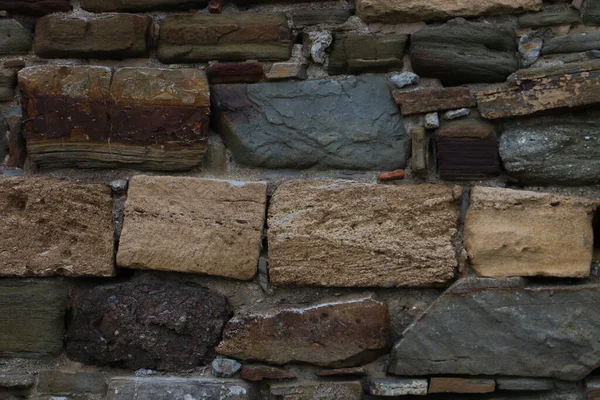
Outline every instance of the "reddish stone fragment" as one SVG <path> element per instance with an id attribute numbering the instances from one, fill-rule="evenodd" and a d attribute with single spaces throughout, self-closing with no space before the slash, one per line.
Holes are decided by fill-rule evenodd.
<path id="1" fill-rule="evenodd" d="M 4 63 L 4 67 L 7 68 L 20 68 L 18 69 L 25 67 L 25 61 L 22 59 L 13 59 L 9 60 L 6 60 Z"/>
<path id="2" fill-rule="evenodd" d="M 464 87 L 441 88 L 443 89 L 434 88 L 406 90 L 394 90 L 393 95 L 394 99 L 400 106 L 402 115 L 407 115 L 439 111 L 474 107 L 476 103 L 471 94 L 469 89 Z"/>
<path id="3" fill-rule="evenodd" d="M 55 12 L 66 11 L 71 11 L 71 5 L 69 0 L 0 0 L 0 9 L 7 11 L 10 13 L 23 14 L 43 15 Z"/>
<path id="4" fill-rule="evenodd" d="M 362 376 L 366 375 L 366 370 L 362 367 L 355 367 L 353 368 L 345 368 L 326 370 L 320 371 L 317 375 L 322 377 L 341 376 Z"/>
<path id="5" fill-rule="evenodd" d="M 405 178 L 405 172 L 403 169 L 399 169 L 394 171 L 383 173 L 382 172 L 379 176 L 379 180 L 384 181 L 388 181 L 401 180 Z"/>
<path id="6" fill-rule="evenodd" d="M 211 0 L 209 6 L 209 13 L 212 14 L 221 14 L 223 5 L 224 4 L 224 0 Z"/>
<path id="7" fill-rule="evenodd" d="M 257 63 L 238 63 L 234 64 L 213 64 L 206 69 L 206 73 L 210 84 L 239 83 L 255 83 L 261 80 L 263 73 L 263 68 L 261 64 Z"/>
<path id="8" fill-rule="evenodd" d="M 490 379 L 471 379 L 448 377 L 431 377 L 428 392 L 429 394 L 434 393 L 489 393 L 494 392 L 496 384 L 494 380 Z"/>
<path id="9" fill-rule="evenodd" d="M 241 372 L 241 378 L 246 380 L 255 381 L 261 381 L 264 379 L 278 380 L 285 379 L 291 379 L 296 378 L 296 375 L 283 369 L 271 366 L 263 365 L 243 365 Z"/>

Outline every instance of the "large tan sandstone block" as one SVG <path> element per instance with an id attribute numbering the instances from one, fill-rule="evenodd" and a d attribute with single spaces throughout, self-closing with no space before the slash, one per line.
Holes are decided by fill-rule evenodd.
<path id="1" fill-rule="evenodd" d="M 593 232 L 592 225 L 593 211 L 597 204 L 590 200 L 565 197 L 552 194 L 497 188 L 474 187 L 471 196 L 471 203 L 466 216 L 464 232 L 465 245 L 473 268 L 479 275 L 488 277 L 521 276 L 587 277 L 590 273 L 593 247 Z"/>
<path id="2" fill-rule="evenodd" d="M 124 224 L 117 259 L 118 266 L 129 268 L 176 271 L 214 275 L 243 280 L 252 279 L 256 272 L 261 245 L 266 203 L 266 184 L 202 179 L 187 177 L 147 176 L 135 176 L 130 180 L 125 210 Z"/>
<path id="3" fill-rule="evenodd" d="M 270 277 L 273 284 L 345 287 L 370 287 L 423 286 L 444 283 L 453 277 L 456 261 L 453 243 L 458 215 L 455 200 L 459 194 L 452 187 L 443 185 L 382 185 L 356 182 L 290 181 L 281 185 L 274 193 L 269 211 L 269 251 Z"/>

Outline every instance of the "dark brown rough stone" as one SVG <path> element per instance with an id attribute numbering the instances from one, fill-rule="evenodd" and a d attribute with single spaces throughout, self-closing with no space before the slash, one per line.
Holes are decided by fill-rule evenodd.
<path id="1" fill-rule="evenodd" d="M 333 74 L 368 72 L 378 72 L 397 71 L 402 69 L 406 43 L 408 39 L 408 35 L 401 34 L 383 35 L 364 35 L 352 33 L 347 34 L 337 33 L 335 35 L 328 66 L 328 73 Z"/>
<path id="2" fill-rule="evenodd" d="M 57 12 L 71 11 L 71 5 L 69 0 L 0 0 L 0 9 L 10 12 L 8 13 L 42 15 Z"/>
<path id="3" fill-rule="evenodd" d="M 211 84 L 238 83 L 255 83 L 261 80 L 263 73 L 263 68 L 261 64 L 257 63 L 241 63 L 237 64 L 213 64 L 206 69 L 207 78 Z"/>
<path id="4" fill-rule="evenodd" d="M 330 302 L 323 302 L 309 307 L 286 309 L 263 314 L 249 314 L 236 316 L 228 322 L 223 333 L 223 338 L 217 349 L 218 353 L 239 359 L 262 361 L 274 364 L 284 364 L 292 362 L 303 362 L 325 366 L 353 366 L 373 360 L 384 351 L 388 344 L 389 332 L 389 314 L 386 304 L 375 299 L 371 295 L 362 297 L 356 296 L 336 299 Z"/>
<path id="5" fill-rule="evenodd" d="M 207 147 L 210 107 L 208 83 L 202 71 L 189 69 L 120 68 L 112 74 L 111 68 L 88 66 L 73 67 L 48 65 L 23 69 L 19 74 L 19 86 L 23 99 L 22 104 L 24 121 L 23 132 L 31 159 L 42 168 L 49 168 L 65 166 L 90 167 L 106 167 L 133 166 L 140 169 L 181 170 L 189 169 L 202 162 L 202 156 Z"/>
<path id="6" fill-rule="evenodd" d="M 362 367 L 354 367 L 352 368 L 343 368 L 326 370 L 320 371 L 317 375 L 321 377 L 344 376 L 363 376 L 367 374 L 366 370 Z"/>
<path id="7" fill-rule="evenodd" d="M 273 380 L 292 379 L 296 378 L 296 375 L 283 369 L 276 367 L 264 365 L 243 365 L 241 372 L 241 378 L 246 380 L 253 381 L 261 381 L 265 379 Z"/>
<path id="8" fill-rule="evenodd" d="M 470 118 L 451 121 L 443 124 L 436 132 L 437 157 L 441 180 L 457 180 L 484 179 L 496 176 L 500 173 L 499 146 L 494 125 L 482 119 Z"/>
<path id="9" fill-rule="evenodd" d="M 428 88 L 404 90 L 394 90 L 392 93 L 397 104 L 399 104 L 402 115 L 407 115 L 425 113 L 435 111 L 440 111 L 472 107 L 476 104 L 468 88 L 460 87 L 453 87 L 449 88 Z"/>
<path id="10" fill-rule="evenodd" d="M 72 359 L 88 364 L 111 365 L 133 369 L 146 368 L 165 370 L 187 369 L 208 363 L 214 358 L 214 347 L 218 342 L 224 325 L 231 313 L 226 299 L 223 295 L 197 285 L 164 281 L 143 282 L 130 282 L 108 286 L 99 286 L 87 290 L 75 297 L 72 317 L 66 335 L 66 352 Z"/>
<path id="11" fill-rule="evenodd" d="M 107 15 L 79 17 L 75 16 L 51 15 L 43 17 L 36 23 L 34 49 L 36 55 L 46 58 L 111 58 L 120 59 L 128 57 L 138 57 L 146 55 L 148 51 L 147 39 L 152 20 L 150 16 L 143 16 L 131 14 L 111 14 Z"/>
<path id="12" fill-rule="evenodd" d="M 208 0 L 123 0 L 81 0 L 80 3 L 82 8 L 89 11 L 94 12 L 127 11 L 131 12 L 168 9 L 179 9 L 204 8 L 208 4 Z"/>
<path id="13" fill-rule="evenodd" d="M 249 59 L 264 60 L 288 60 L 291 55 L 291 33 L 285 14 L 279 13 L 274 14 L 254 13 L 195 15 L 190 14 L 170 16 L 161 21 L 157 52 L 160 60 L 165 63 L 206 62 L 213 60 L 228 61 L 244 61 Z"/>

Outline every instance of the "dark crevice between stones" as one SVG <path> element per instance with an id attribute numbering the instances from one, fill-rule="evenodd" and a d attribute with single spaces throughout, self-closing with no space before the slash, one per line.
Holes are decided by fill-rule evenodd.
<path id="1" fill-rule="evenodd" d="M 466 250 L 464 246 L 464 225 L 466 216 L 470 203 L 470 199 L 472 187 L 468 186 L 461 186 L 462 193 L 460 199 L 457 200 L 459 204 L 459 212 L 457 222 L 457 233 L 454 242 L 455 254 L 458 266 L 458 271 L 457 278 L 464 276 L 468 271 L 469 267 L 466 255 Z"/>
<path id="2" fill-rule="evenodd" d="M 594 216 L 592 221 L 593 233 L 593 252 L 591 269 L 592 275 L 596 277 L 600 277 L 600 206 L 595 211 Z"/>
<path id="3" fill-rule="evenodd" d="M 264 293 L 268 295 L 273 294 L 273 290 L 270 286 L 269 280 L 268 261 L 268 239 L 267 235 L 268 229 L 268 211 L 270 207 L 271 196 L 272 195 L 268 194 L 266 203 L 263 230 L 262 244 L 259 257 L 258 265 L 258 269 L 257 280 L 260 286 Z"/>

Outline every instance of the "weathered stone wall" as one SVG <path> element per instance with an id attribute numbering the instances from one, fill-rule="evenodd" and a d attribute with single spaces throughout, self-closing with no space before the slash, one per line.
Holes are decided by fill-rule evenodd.
<path id="1" fill-rule="evenodd" d="M 432 399 L 600 399 L 600 35 L 600 0 L 315 0 L 302 3 L 289 0 L 0 0 L 0 273 L 0 400 L 346 400 L 425 397 Z"/>

